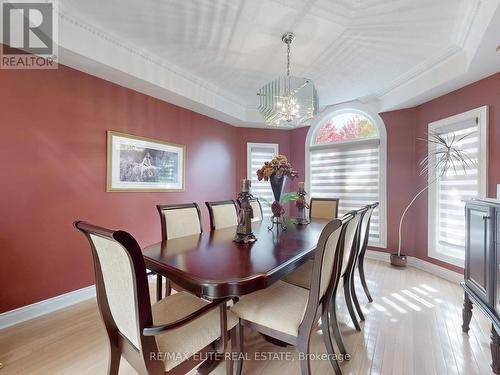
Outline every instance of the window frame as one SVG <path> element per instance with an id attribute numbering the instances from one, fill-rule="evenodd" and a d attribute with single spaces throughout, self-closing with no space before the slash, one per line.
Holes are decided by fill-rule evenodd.
<path id="1" fill-rule="evenodd" d="M 488 126 L 489 122 L 488 117 L 488 106 L 484 106 L 445 118 L 428 124 L 428 132 L 437 132 L 441 129 L 443 132 L 455 130 L 453 126 L 471 120 L 478 119 L 477 123 L 479 136 L 478 164 L 479 195 L 478 198 L 483 198 L 487 196 L 488 176 L 487 177 L 488 165 Z M 428 212 L 428 256 L 435 259 L 463 268 L 465 263 L 465 251 L 464 258 L 455 257 L 439 250 L 437 246 L 437 230 L 439 210 L 438 209 L 438 179 L 435 182 L 429 185 L 427 202 Z M 432 182 L 434 174 L 434 168 L 430 164 L 427 183 Z M 429 156 L 434 147 L 427 147 Z"/>
<path id="2" fill-rule="evenodd" d="M 357 102 L 347 103 L 326 107 L 313 121 L 307 134 L 305 148 L 305 173 L 306 191 L 310 192 L 311 182 L 311 172 L 310 159 L 311 150 L 334 148 L 335 146 L 346 147 L 350 145 L 360 144 L 364 143 L 368 144 L 379 143 L 379 207 L 380 222 L 379 225 L 380 239 L 378 243 L 369 243 L 370 247 L 387 248 L 387 144 L 387 136 L 385 124 L 380 116 L 370 106 Z M 366 117 L 377 127 L 378 133 L 378 137 L 361 138 L 356 140 L 347 140 L 329 143 L 319 144 L 314 144 L 317 133 L 327 120 L 338 115 L 347 113 L 355 113 Z"/>
<path id="3" fill-rule="evenodd" d="M 358 144 L 361 142 L 374 142 L 379 140 L 379 134 L 375 137 L 366 137 L 355 139 L 350 139 L 332 142 L 326 143 L 322 143 L 316 144 L 315 141 L 318 133 L 322 128 L 328 120 L 343 114 L 357 114 L 362 116 L 368 119 L 376 128 L 378 133 L 380 133 L 378 126 L 373 119 L 364 112 L 360 110 L 356 109 L 344 109 L 342 110 L 338 110 L 331 114 L 331 116 L 326 117 L 321 123 L 317 125 L 311 139 L 310 146 L 314 149 L 319 149 L 323 147 L 327 148 L 331 147 L 335 145 L 341 145 Z"/>
<path id="4" fill-rule="evenodd" d="M 279 144 L 275 143 L 265 143 L 247 142 L 247 179 L 251 181 L 252 181 L 252 177 L 254 177 L 254 173 L 257 171 L 252 171 L 251 164 L 252 164 L 251 160 L 252 150 L 253 147 L 266 147 L 273 148 L 275 155 L 275 156 L 279 155 Z M 272 191 L 270 184 L 269 183 L 269 188 Z M 264 216 L 267 217 L 269 216 Z"/>

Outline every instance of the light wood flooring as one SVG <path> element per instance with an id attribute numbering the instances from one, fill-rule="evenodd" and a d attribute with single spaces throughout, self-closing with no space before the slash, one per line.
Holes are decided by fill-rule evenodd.
<path id="1" fill-rule="evenodd" d="M 362 332 L 355 332 L 344 308 L 343 294 L 340 289 L 338 300 L 341 328 L 352 359 L 341 366 L 344 374 L 425 375 L 461 374 L 465 375 L 491 374 L 489 345 L 490 327 L 487 321 L 475 308 L 469 337 L 461 332 L 462 291 L 459 286 L 414 268 L 396 269 L 385 263 L 371 260 L 366 261 L 367 276 L 375 302 L 368 304 L 362 290 L 357 289 L 366 315 L 366 322 L 362 324 Z M 4 365 L 0 375 L 14 374 L 27 375 L 36 374 L 59 375 L 86 374 L 90 375 L 105 374 L 108 352 L 104 330 L 94 300 L 90 300 L 19 325 L 0 331 L 0 360 Z M 298 361 L 274 360 L 255 360 L 257 351 L 262 358 L 268 352 L 295 352 L 293 346 L 285 349 L 271 345 L 258 335 L 246 330 L 246 347 L 250 361 L 245 362 L 243 373 L 247 375 L 300 375 Z M 319 361 L 312 362 L 313 375 L 333 374 L 329 361 Z M 312 338 L 311 348 L 313 352 L 326 353 L 319 328 Z M 120 374 L 130 375 L 136 373 L 126 361 L 121 360 Z M 221 365 L 213 374 L 225 374 Z"/>

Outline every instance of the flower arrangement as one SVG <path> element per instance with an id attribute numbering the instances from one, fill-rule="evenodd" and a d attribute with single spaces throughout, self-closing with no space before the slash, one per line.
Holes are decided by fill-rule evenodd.
<path id="1" fill-rule="evenodd" d="M 284 176 L 293 179 L 298 176 L 298 171 L 294 170 L 292 166 L 289 162 L 286 156 L 282 155 L 278 155 L 270 161 L 266 161 L 262 167 L 256 172 L 259 181 L 268 181 L 270 177 L 275 174 L 278 179 Z"/>
<path id="2" fill-rule="evenodd" d="M 296 207 L 299 209 L 309 209 L 309 205 L 306 201 L 304 197 L 301 197 L 299 196 L 295 203 L 296 203 Z"/>
<path id="3" fill-rule="evenodd" d="M 271 210 L 274 216 L 280 216 L 284 214 L 285 212 L 285 210 L 283 206 L 280 202 L 276 201 L 274 201 L 271 206 Z"/>

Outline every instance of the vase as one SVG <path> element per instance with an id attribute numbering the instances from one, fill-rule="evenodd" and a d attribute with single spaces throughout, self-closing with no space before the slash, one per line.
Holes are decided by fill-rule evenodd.
<path id="1" fill-rule="evenodd" d="M 398 254 L 397 252 L 395 253 L 391 253 L 390 257 L 390 261 L 391 265 L 398 267 L 406 267 L 407 263 L 407 258 L 405 254 Z"/>
<path id="2" fill-rule="evenodd" d="M 286 176 L 277 177 L 276 174 L 274 174 L 270 176 L 270 183 L 275 201 L 280 202 L 280 199 L 283 192 L 286 180 Z"/>
<path id="3" fill-rule="evenodd" d="M 271 226 L 267 229 L 271 230 L 274 228 L 285 230 L 287 229 L 283 222 L 282 213 L 283 209 L 280 202 L 280 199 L 283 192 L 286 180 L 286 176 L 277 177 L 276 174 L 270 175 L 270 183 L 275 201 L 272 206 L 273 215 L 271 218 Z"/>

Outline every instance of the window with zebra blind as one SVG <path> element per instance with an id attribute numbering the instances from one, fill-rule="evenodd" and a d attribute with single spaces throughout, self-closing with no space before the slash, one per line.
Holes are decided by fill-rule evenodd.
<path id="1" fill-rule="evenodd" d="M 486 196 L 487 156 L 487 106 L 429 124 L 429 134 L 437 134 L 450 145 L 463 152 L 463 157 L 466 163 L 457 163 L 457 168 L 450 168 L 443 174 L 439 169 L 435 167 L 437 158 L 436 154 L 442 146 L 429 141 L 428 153 L 429 157 L 429 171 L 428 216 L 429 256 L 463 267 L 465 254 L 465 200 Z"/>
<path id="2" fill-rule="evenodd" d="M 264 143 L 247 143 L 247 177 L 251 182 L 251 191 L 254 197 L 259 198 L 262 208 L 264 218 L 265 217 L 271 216 L 271 209 L 270 205 L 274 200 L 272 190 L 269 181 L 258 181 L 256 171 L 261 168 L 264 162 L 272 160 L 279 152 L 279 148 L 278 144 Z"/>
<path id="3" fill-rule="evenodd" d="M 308 159 L 306 163 L 308 182 L 309 197 L 326 198 L 339 198 L 339 217 L 352 210 L 358 209 L 375 202 L 381 202 L 371 217 L 369 241 L 369 245 L 385 247 L 386 242 L 385 213 L 385 126 L 378 115 L 370 115 L 365 111 L 354 108 L 346 108 L 332 110 L 321 117 L 311 128 L 308 138 Z"/>

